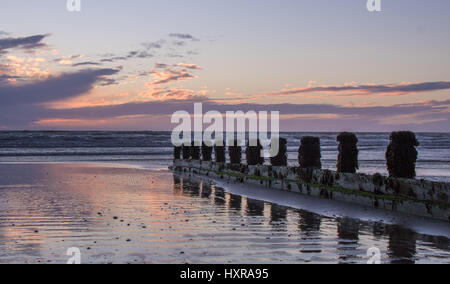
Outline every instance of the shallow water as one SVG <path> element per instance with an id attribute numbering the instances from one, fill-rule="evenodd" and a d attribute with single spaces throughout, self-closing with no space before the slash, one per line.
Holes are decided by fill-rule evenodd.
<path id="1" fill-rule="evenodd" d="M 65 255 L 68 248 L 77 247 L 81 250 L 83 263 L 317 263 L 367 263 L 367 248 L 376 247 L 381 251 L 381 261 L 385 263 L 450 263 L 449 236 L 436 236 L 421 234 L 399 225 L 363 221 L 354 218 L 340 217 L 327 217 L 307 211 L 240 196 L 205 182 L 176 175 L 168 171 L 153 171 L 113 165 L 77 164 L 0 164 L 0 263 L 65 263 L 69 257 Z"/>

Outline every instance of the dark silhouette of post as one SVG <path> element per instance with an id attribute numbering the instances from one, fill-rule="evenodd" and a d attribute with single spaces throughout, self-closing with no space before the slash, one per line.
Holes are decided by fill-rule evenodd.
<path id="1" fill-rule="evenodd" d="M 212 155 L 213 147 L 211 146 L 206 145 L 205 142 L 203 142 L 202 147 L 202 160 L 205 161 L 211 161 L 212 159 Z"/>
<path id="2" fill-rule="evenodd" d="M 359 169 L 358 160 L 358 150 L 357 145 L 358 141 L 357 137 L 354 133 L 344 132 L 337 135 L 337 140 L 339 143 L 338 149 L 339 151 L 337 163 L 337 171 L 343 173 L 356 173 L 357 169 Z"/>
<path id="3" fill-rule="evenodd" d="M 259 139 L 255 139 L 257 140 L 249 140 L 247 146 L 246 150 L 246 154 L 247 164 L 250 165 L 263 165 L 265 161 L 261 154 L 261 152 L 263 149 Z M 257 146 L 252 146 L 252 145 L 256 145 Z"/>
<path id="4" fill-rule="evenodd" d="M 390 143 L 387 149 L 386 156 L 387 166 L 390 177 L 403 178 L 407 178 L 414 179 L 416 176 L 416 162 L 418 157 L 418 153 L 416 148 L 419 144 L 414 133 L 409 131 L 402 131 L 400 132 L 392 132 L 390 136 Z"/>
<path id="5" fill-rule="evenodd" d="M 321 158 L 320 138 L 316 137 L 306 136 L 301 138 L 301 144 L 299 150 L 298 160 L 301 168 L 313 168 L 322 169 Z"/>
<path id="6" fill-rule="evenodd" d="M 284 138 L 278 138 L 280 139 L 272 140 L 272 143 L 277 142 L 276 140 L 278 140 L 279 149 L 278 154 L 274 157 L 270 157 L 271 165 L 276 166 L 287 166 L 287 140 Z"/>
<path id="7" fill-rule="evenodd" d="M 180 146 L 174 146 L 174 151 L 173 156 L 174 154 L 174 160 L 179 160 L 181 159 L 181 155 L 182 147 Z"/>
<path id="8" fill-rule="evenodd" d="M 238 140 L 233 140 L 235 141 L 231 141 L 231 144 L 233 145 L 229 145 L 228 149 L 229 153 L 230 161 L 231 164 L 241 164 L 242 160 L 242 149 Z"/>
<path id="9" fill-rule="evenodd" d="M 183 160 L 189 160 L 191 157 L 191 146 L 192 148 L 191 144 L 187 143 L 189 144 L 183 144 L 182 147 Z"/>
<path id="10" fill-rule="evenodd" d="M 201 152 L 200 146 L 196 146 L 196 143 L 194 142 L 192 143 L 191 152 L 191 159 L 194 160 L 200 160 Z"/>
<path id="11" fill-rule="evenodd" d="M 225 145 L 225 142 L 223 141 L 221 146 L 216 143 L 214 147 L 215 157 L 215 161 L 218 163 L 226 163 Z"/>

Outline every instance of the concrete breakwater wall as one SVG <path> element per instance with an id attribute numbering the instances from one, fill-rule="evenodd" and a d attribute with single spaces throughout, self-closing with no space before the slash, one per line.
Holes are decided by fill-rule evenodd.
<path id="1" fill-rule="evenodd" d="M 289 167 L 287 163 L 287 141 L 283 138 L 272 139 L 271 147 L 279 144 L 277 156 L 270 158 L 270 166 L 265 165 L 265 160 L 261 156 L 262 147 L 259 141 L 248 141 L 245 151 L 247 164 L 242 163 L 242 149 L 238 140 L 228 142 L 229 165 L 226 163 L 225 150 L 225 143 L 219 140 L 214 147 L 215 157 L 215 162 L 212 161 L 212 147 L 203 144 L 200 151 L 199 143 L 189 142 L 174 148 L 174 170 L 191 174 L 203 175 L 218 179 L 230 180 L 246 184 L 253 184 L 276 190 L 281 190 L 341 201 L 359 204 L 370 207 L 412 214 L 441 220 L 450 221 L 450 208 L 449 203 L 450 183 L 419 180 L 415 179 L 416 175 L 415 169 L 418 153 L 416 148 L 419 144 L 414 133 L 406 131 L 390 133 L 390 143 L 386 151 L 386 161 L 389 177 L 385 177 L 379 174 L 372 175 L 356 174 L 359 167 L 358 157 L 357 136 L 353 133 L 343 132 L 337 136 L 339 154 L 336 171 L 322 169 L 320 138 L 307 136 L 301 138 L 298 157 L 299 167 Z"/>
<path id="2" fill-rule="evenodd" d="M 410 179 L 387 177 L 378 174 L 374 175 L 347 173 L 338 172 L 313 168 L 306 168 L 282 166 L 256 165 L 228 164 L 209 161 L 175 159 L 172 169 L 177 172 L 205 176 L 213 179 L 231 181 L 240 183 L 257 185 L 269 189 L 286 191 L 339 201 L 363 205 L 369 207 L 405 213 L 447 221 L 450 221 L 450 206 L 449 202 L 450 188 L 450 183 Z"/>

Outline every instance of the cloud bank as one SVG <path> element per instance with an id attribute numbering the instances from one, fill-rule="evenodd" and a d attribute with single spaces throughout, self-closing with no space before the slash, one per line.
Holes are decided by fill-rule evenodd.
<path id="1" fill-rule="evenodd" d="M 27 50 L 30 50 L 44 47 L 48 46 L 46 44 L 42 42 L 47 36 L 50 36 L 47 34 L 45 35 L 37 35 L 25 37 L 13 38 L 8 38 L 0 39 L 0 53 L 3 51 L 14 48 L 19 48 Z"/>
<path id="2" fill-rule="evenodd" d="M 356 85 L 334 86 L 325 86 L 301 88 L 287 89 L 277 92 L 272 92 L 260 94 L 260 96 L 283 96 L 316 93 L 321 93 L 337 95 L 359 96 L 376 95 L 376 94 L 385 96 L 404 95 L 414 93 L 438 91 L 450 89 L 450 82 L 446 81 L 440 81 L 436 82 L 427 82 L 415 83 L 393 84 L 367 85 Z"/>
<path id="3" fill-rule="evenodd" d="M 438 101 L 427 101 L 408 104 L 397 104 L 386 106 L 366 106 L 362 107 L 327 104 L 275 104 L 253 103 L 251 97 L 212 99 L 200 91 L 171 86 L 171 84 L 194 78 L 194 72 L 204 69 L 199 65 L 176 61 L 155 64 L 152 69 L 143 71 L 122 69 L 124 67 L 104 68 L 100 67 L 118 61 L 152 57 L 167 46 L 169 52 L 168 57 L 178 58 L 184 44 L 199 40 L 189 34 L 176 33 L 168 35 L 173 41 L 161 40 L 142 44 L 140 48 L 117 55 L 111 54 L 95 58 L 89 58 L 77 63 L 71 63 L 85 56 L 77 55 L 55 58 L 50 61 L 62 67 L 73 68 L 66 72 L 53 75 L 24 77 L 19 80 L 19 75 L 9 71 L 0 65 L 0 129 L 36 129 L 60 127 L 60 129 L 102 129 L 145 130 L 154 129 L 171 130 L 170 117 L 175 111 L 184 110 L 192 113 L 194 102 L 203 102 L 204 112 L 214 110 L 224 113 L 228 111 L 280 111 L 282 122 L 281 127 L 285 130 L 315 130 L 338 131 L 345 130 L 378 131 L 393 129 L 407 129 L 424 131 L 450 131 L 450 100 Z M 258 99 L 262 96 L 293 96 L 307 94 L 317 94 L 343 96 L 391 96 L 440 91 L 450 89 L 450 82 L 444 81 L 389 84 L 370 84 L 334 86 L 309 86 L 305 88 L 287 89 L 276 92 L 255 95 Z M 89 96 L 86 104 L 79 103 L 74 105 L 89 105 L 89 107 L 75 107 L 69 104 L 69 109 L 55 109 L 55 103 L 67 100 L 77 101 L 83 95 L 85 100 L 93 89 L 100 86 L 113 85 L 131 78 L 127 83 L 149 75 L 149 81 L 143 83 L 145 89 L 129 96 L 128 90 L 124 92 L 126 97 L 111 104 L 111 99 L 122 94 L 105 94 L 105 103 L 93 106 Z M 27 37 L 0 39 L 0 54 L 10 52 L 15 49 L 28 51 L 47 46 L 43 41 L 48 35 L 35 35 Z M 18 57 L 8 56 L 23 68 L 27 64 L 34 70 L 40 66 L 31 57 L 25 61 Z M 123 70 L 125 74 L 120 77 L 114 76 Z"/>
<path id="4" fill-rule="evenodd" d="M 44 103 L 76 97 L 86 93 L 93 89 L 95 83 L 97 83 L 102 80 L 107 76 L 116 74 L 120 71 L 113 69 L 99 69 L 97 70 L 87 69 L 72 73 L 65 73 L 57 76 L 49 77 L 48 79 L 35 81 L 21 85 L 17 85 L 10 83 L 0 81 L 0 105 L 4 106 L 21 105 L 30 105 L 40 103 Z"/>

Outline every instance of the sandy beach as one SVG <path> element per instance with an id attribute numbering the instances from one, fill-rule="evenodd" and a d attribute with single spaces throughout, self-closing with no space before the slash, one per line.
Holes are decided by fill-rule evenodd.
<path id="1" fill-rule="evenodd" d="M 152 170 L 117 164 L 50 163 L 21 163 L 17 164 L 0 164 L 0 263 L 66 263 L 69 257 L 65 254 L 70 247 L 80 248 L 82 263 L 326 263 L 367 263 L 367 248 L 376 247 L 380 249 L 383 263 L 447 263 L 450 256 L 448 223 L 436 224 L 427 230 L 407 226 L 403 223 L 370 214 L 371 219 L 363 218 L 364 213 L 332 207 L 328 210 L 317 208 L 306 199 L 295 204 L 282 197 L 277 199 L 254 191 L 247 192 L 248 199 L 241 189 L 223 184 L 222 188 L 200 180 L 191 180 L 175 175 L 168 170 Z"/>

